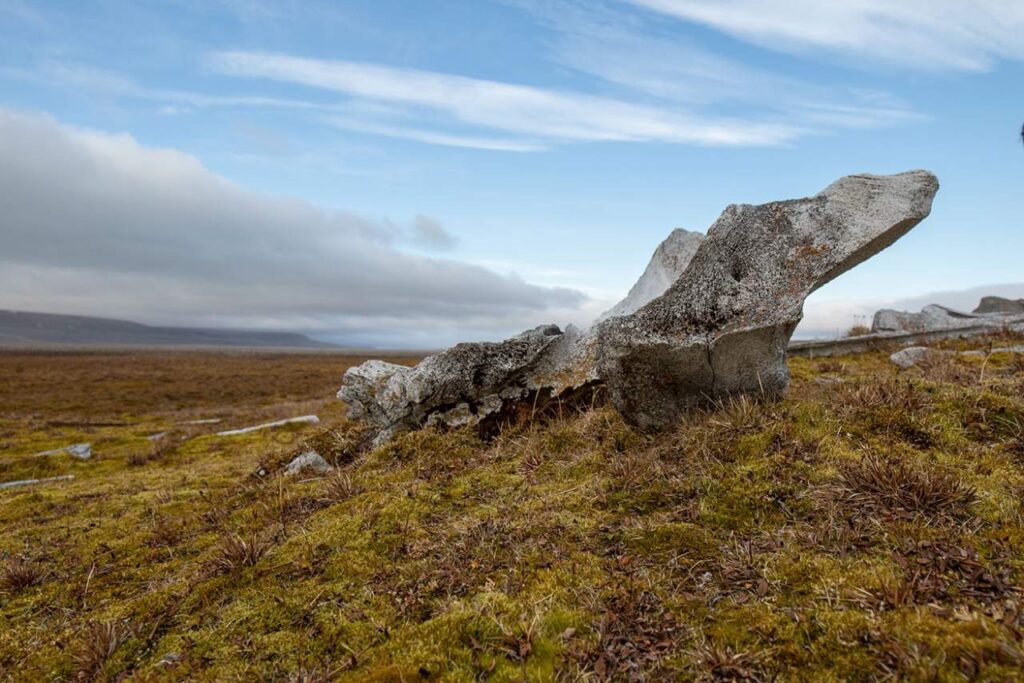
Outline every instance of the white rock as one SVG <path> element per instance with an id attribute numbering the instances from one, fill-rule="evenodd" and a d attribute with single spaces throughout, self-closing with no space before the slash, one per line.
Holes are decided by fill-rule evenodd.
<path id="1" fill-rule="evenodd" d="M 321 455 L 314 451 L 308 451 L 294 458 L 287 466 L 285 472 L 285 476 L 295 476 L 305 472 L 312 472 L 318 474 L 325 474 L 331 471 L 333 468 Z"/>
<path id="2" fill-rule="evenodd" d="M 923 361 L 935 359 L 947 354 L 948 353 L 927 347 L 916 346 L 902 349 L 890 355 L 890 361 L 902 369 L 908 369 L 917 365 Z"/>
<path id="3" fill-rule="evenodd" d="M 814 197 L 755 205 L 728 206 L 703 239 L 689 232 L 672 233 L 629 296 L 586 333 L 547 324 L 500 343 L 466 343 L 427 358 L 412 369 L 374 360 L 346 372 L 338 397 L 348 403 L 350 418 L 366 420 L 375 430 L 377 443 L 399 432 L 435 423 L 456 426 L 527 412 L 552 399 L 583 400 L 603 383 L 616 407 L 630 423 L 645 429 L 669 428 L 687 410 L 720 396 L 738 393 L 779 394 L 788 386 L 789 376 L 785 360 L 789 339 L 802 316 L 804 300 L 811 292 L 892 244 L 928 215 L 939 182 L 925 170 L 889 176 L 856 175 L 840 179 Z"/>
<path id="4" fill-rule="evenodd" d="M 815 290 L 894 243 L 928 215 L 938 187 L 937 178 L 924 170 L 888 176 L 860 175 L 844 177 L 812 197 L 757 205 L 729 205 L 713 225 L 681 277 L 663 294 L 633 314 L 606 320 L 597 326 L 597 376 L 605 383 L 612 403 L 631 424 L 646 430 L 664 429 L 676 423 L 686 411 L 717 397 L 741 393 L 775 396 L 782 393 L 790 383 L 785 354 L 792 334 L 802 317 L 804 300 Z"/>
<path id="5" fill-rule="evenodd" d="M 677 228 L 657 247 L 640 279 L 633 285 L 626 297 L 612 308 L 601 315 L 597 320 L 599 322 L 611 317 L 631 314 L 652 300 L 664 294 L 686 269 L 705 237 L 704 234 Z"/>
<path id="6" fill-rule="evenodd" d="M 6 489 L 24 486 L 63 481 L 74 480 L 74 475 L 64 475 L 60 476 L 40 479 L 31 479 L 6 482 L 0 482 L 0 489 Z"/>
<path id="7" fill-rule="evenodd" d="M 92 456 L 91 444 L 87 443 L 80 443 L 60 448 L 37 453 L 36 452 L 35 457 L 42 457 L 66 454 L 70 455 L 81 460 L 89 460 Z"/>
<path id="8" fill-rule="evenodd" d="M 267 429 L 293 424 L 298 424 L 302 423 L 315 424 L 319 424 L 319 418 L 314 415 L 310 415 L 280 420 L 244 428 L 224 431 L 216 433 L 216 436 L 230 436 L 241 435 Z"/>

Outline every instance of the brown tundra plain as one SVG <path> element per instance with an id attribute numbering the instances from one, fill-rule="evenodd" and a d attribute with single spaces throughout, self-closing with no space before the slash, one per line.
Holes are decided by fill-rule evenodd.
<path id="1" fill-rule="evenodd" d="M 366 359 L 333 354 L 199 353 L 0 353 L 0 481 L 53 480 L 0 490 L 0 680 L 57 680 L 467 680 L 1013 680 L 1024 670 L 1024 508 L 1024 359 L 1020 354 L 936 355 L 914 368 L 898 371 L 883 349 L 852 357 L 789 360 L 794 384 L 781 402 L 733 399 L 692 414 L 677 430 L 653 436 L 635 432 L 601 401 L 516 425 L 486 439 L 471 431 L 419 431 L 371 450 L 334 396 L 345 369 Z M 283 466 L 310 448 L 327 458 L 333 472 L 286 477 Z M 218 432 L 310 413 L 321 420 L 229 437 Z M 941 346 L 986 351 L 1018 340 L 987 338 Z M 76 443 L 92 444 L 91 459 L 46 453 Z"/>

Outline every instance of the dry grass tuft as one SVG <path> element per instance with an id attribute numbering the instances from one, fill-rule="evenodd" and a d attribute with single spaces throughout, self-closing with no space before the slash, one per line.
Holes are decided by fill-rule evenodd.
<path id="1" fill-rule="evenodd" d="M 150 462 L 157 462 L 165 460 L 174 452 L 176 448 L 169 435 L 165 435 L 151 443 L 148 448 L 130 453 L 126 459 L 128 466 L 133 467 L 140 467 Z"/>
<path id="2" fill-rule="evenodd" d="M 659 663 L 674 651 L 679 633 L 679 623 L 658 596 L 635 581 L 627 579 L 614 588 L 604 601 L 604 613 L 597 624 L 598 642 L 593 650 L 582 657 L 596 673 L 599 680 L 643 680 L 650 674 L 657 674 Z"/>
<path id="3" fill-rule="evenodd" d="M 227 536 L 220 542 L 213 562 L 215 567 L 225 572 L 236 572 L 245 567 L 251 567 L 256 565 L 272 544 L 271 540 L 257 532 L 244 537 L 238 534 L 231 534 Z"/>
<path id="4" fill-rule="evenodd" d="M 156 548 L 158 547 L 169 548 L 178 545 L 181 541 L 183 537 L 183 530 L 180 525 L 172 522 L 164 516 L 155 516 L 153 523 L 153 528 L 149 538 L 146 541 L 146 545 Z"/>
<path id="5" fill-rule="evenodd" d="M 739 652 L 735 652 L 730 648 L 724 648 L 704 643 L 694 648 L 691 654 L 698 668 L 697 681 L 739 681 L 758 682 L 764 680 L 758 669 L 756 658 L 751 654 Z"/>
<path id="6" fill-rule="evenodd" d="M 879 511 L 898 514 L 919 514 L 938 517 L 958 517 L 978 498 L 975 489 L 965 484 L 957 477 L 945 472 L 912 464 L 907 461 L 868 455 L 862 460 L 843 465 L 840 471 L 841 486 L 837 490 L 842 503 L 868 511 Z"/>
<path id="7" fill-rule="evenodd" d="M 839 391 L 840 404 L 848 408 L 863 412 L 888 409 L 905 413 L 915 413 L 928 408 L 931 404 L 930 396 L 910 382 L 894 380 L 885 380 L 849 386 Z"/>
<path id="8" fill-rule="evenodd" d="M 740 433 L 755 431 L 763 427 L 768 418 L 767 402 L 747 395 L 742 394 L 717 400 L 711 405 L 712 416 L 709 423 L 731 432 Z"/>
<path id="9" fill-rule="evenodd" d="M 112 657 L 119 646 L 130 634 L 128 629 L 116 622 L 89 622 L 85 629 L 82 639 L 73 654 L 73 658 L 77 671 L 77 679 L 82 680 L 102 680 L 99 674 L 104 664 Z"/>
<path id="10" fill-rule="evenodd" d="M 341 502 L 350 499 L 360 492 L 359 486 L 355 482 L 350 474 L 341 470 L 335 469 L 326 477 L 324 485 L 325 498 L 330 502 L 335 503 Z"/>
<path id="11" fill-rule="evenodd" d="M 847 366 L 846 364 L 831 358 L 819 360 L 816 367 L 820 373 L 833 374 L 846 374 L 847 370 Z"/>
<path id="12" fill-rule="evenodd" d="M 25 558 L 19 557 L 6 561 L 0 571 L 0 587 L 12 592 L 17 592 L 38 584 L 42 582 L 46 575 L 46 571 L 40 565 Z"/>
<path id="13" fill-rule="evenodd" d="M 849 328 L 846 333 L 845 337 L 859 337 L 871 334 L 871 328 L 862 324 L 856 324 Z"/>

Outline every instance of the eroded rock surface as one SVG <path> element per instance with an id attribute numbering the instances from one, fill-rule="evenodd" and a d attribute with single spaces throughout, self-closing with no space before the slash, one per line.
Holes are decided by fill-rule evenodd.
<path id="1" fill-rule="evenodd" d="M 951 353 L 946 351 L 925 347 L 916 346 L 902 349 L 890 355 L 890 361 L 901 369 L 908 369 L 917 365 L 923 361 L 929 361 Z"/>
<path id="2" fill-rule="evenodd" d="M 872 332 L 910 332 L 914 333 L 940 331 L 984 324 L 986 319 L 974 314 L 959 311 L 936 304 L 932 304 L 925 307 L 917 313 L 885 309 L 876 312 L 872 324 Z"/>
<path id="3" fill-rule="evenodd" d="M 878 334 L 891 333 L 927 333 L 963 330 L 966 337 L 972 332 L 980 334 L 1002 329 L 1015 330 L 1024 329 L 1024 312 L 1015 314 L 1008 305 L 1005 311 L 976 312 L 970 313 L 959 311 L 932 303 L 916 313 L 884 309 L 875 313 L 872 326 L 872 333 Z M 988 299 L 999 297 L 985 297 L 982 302 Z"/>
<path id="4" fill-rule="evenodd" d="M 318 453 L 312 450 L 303 453 L 292 460 L 287 466 L 285 470 L 285 476 L 295 476 L 308 473 L 317 474 L 325 474 L 333 470 L 332 466 Z"/>
<path id="5" fill-rule="evenodd" d="M 973 313 L 978 314 L 999 314 L 1024 315 L 1024 299 L 1014 300 L 997 296 L 985 296 L 980 301 L 978 306 L 974 309 Z"/>
<path id="6" fill-rule="evenodd" d="M 668 289 L 683 273 L 705 238 L 704 234 L 677 228 L 658 246 L 645 270 L 624 299 L 599 317 L 598 322 L 612 317 L 628 315 L 634 312 L 652 300 L 664 294 Z"/>
<path id="7" fill-rule="evenodd" d="M 777 395 L 789 384 L 785 355 L 790 336 L 800 320 L 804 300 L 811 292 L 895 242 L 928 214 L 939 183 L 930 172 L 917 171 L 891 176 L 856 175 L 843 178 L 813 197 L 754 206 L 730 205 L 704 237 L 677 230 L 656 250 L 650 266 L 627 297 L 588 331 L 542 326 L 500 343 L 468 343 L 428 358 L 412 368 L 372 360 L 347 372 L 338 396 L 349 404 L 351 418 L 368 420 L 381 442 L 398 432 L 431 424 L 454 426 L 475 423 L 539 401 L 577 396 L 605 385 L 614 404 L 631 423 L 645 429 L 667 428 L 695 405 L 725 395 L 744 392 Z"/>
<path id="8" fill-rule="evenodd" d="M 570 357 L 580 336 L 579 331 L 571 327 L 564 332 L 556 325 L 544 325 L 499 343 L 463 343 L 428 358 L 412 368 L 378 361 L 370 361 L 347 371 L 338 397 L 349 404 L 349 418 L 366 420 L 379 431 L 375 441 L 380 442 L 399 432 L 433 424 L 441 424 L 452 427 L 476 423 L 503 410 L 506 405 L 527 399 L 544 390 L 550 394 L 560 382 L 556 375 L 567 371 Z M 567 378 L 563 384 L 574 383 Z"/>
<path id="9" fill-rule="evenodd" d="M 713 226 L 684 273 L 665 293 L 630 316 L 609 319 L 597 326 L 597 375 L 608 387 L 611 400 L 628 420 L 644 429 L 661 429 L 673 424 L 685 411 L 712 398 L 738 393 L 780 394 L 790 382 L 785 357 L 788 341 L 801 318 L 804 300 L 811 292 L 892 244 L 928 215 L 939 183 L 930 172 L 917 171 L 891 176 L 854 175 L 839 180 L 814 197 L 759 205 L 734 205 L 727 208 Z"/>

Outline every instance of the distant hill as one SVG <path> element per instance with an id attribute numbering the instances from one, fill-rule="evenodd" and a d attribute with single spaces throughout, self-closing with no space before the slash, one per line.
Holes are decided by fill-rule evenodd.
<path id="1" fill-rule="evenodd" d="M 0 310 L 0 346 L 72 345 L 101 346 L 193 346 L 313 348 L 338 348 L 334 345 L 314 340 L 304 335 L 295 333 L 151 326 L 127 321 L 94 317 Z"/>

